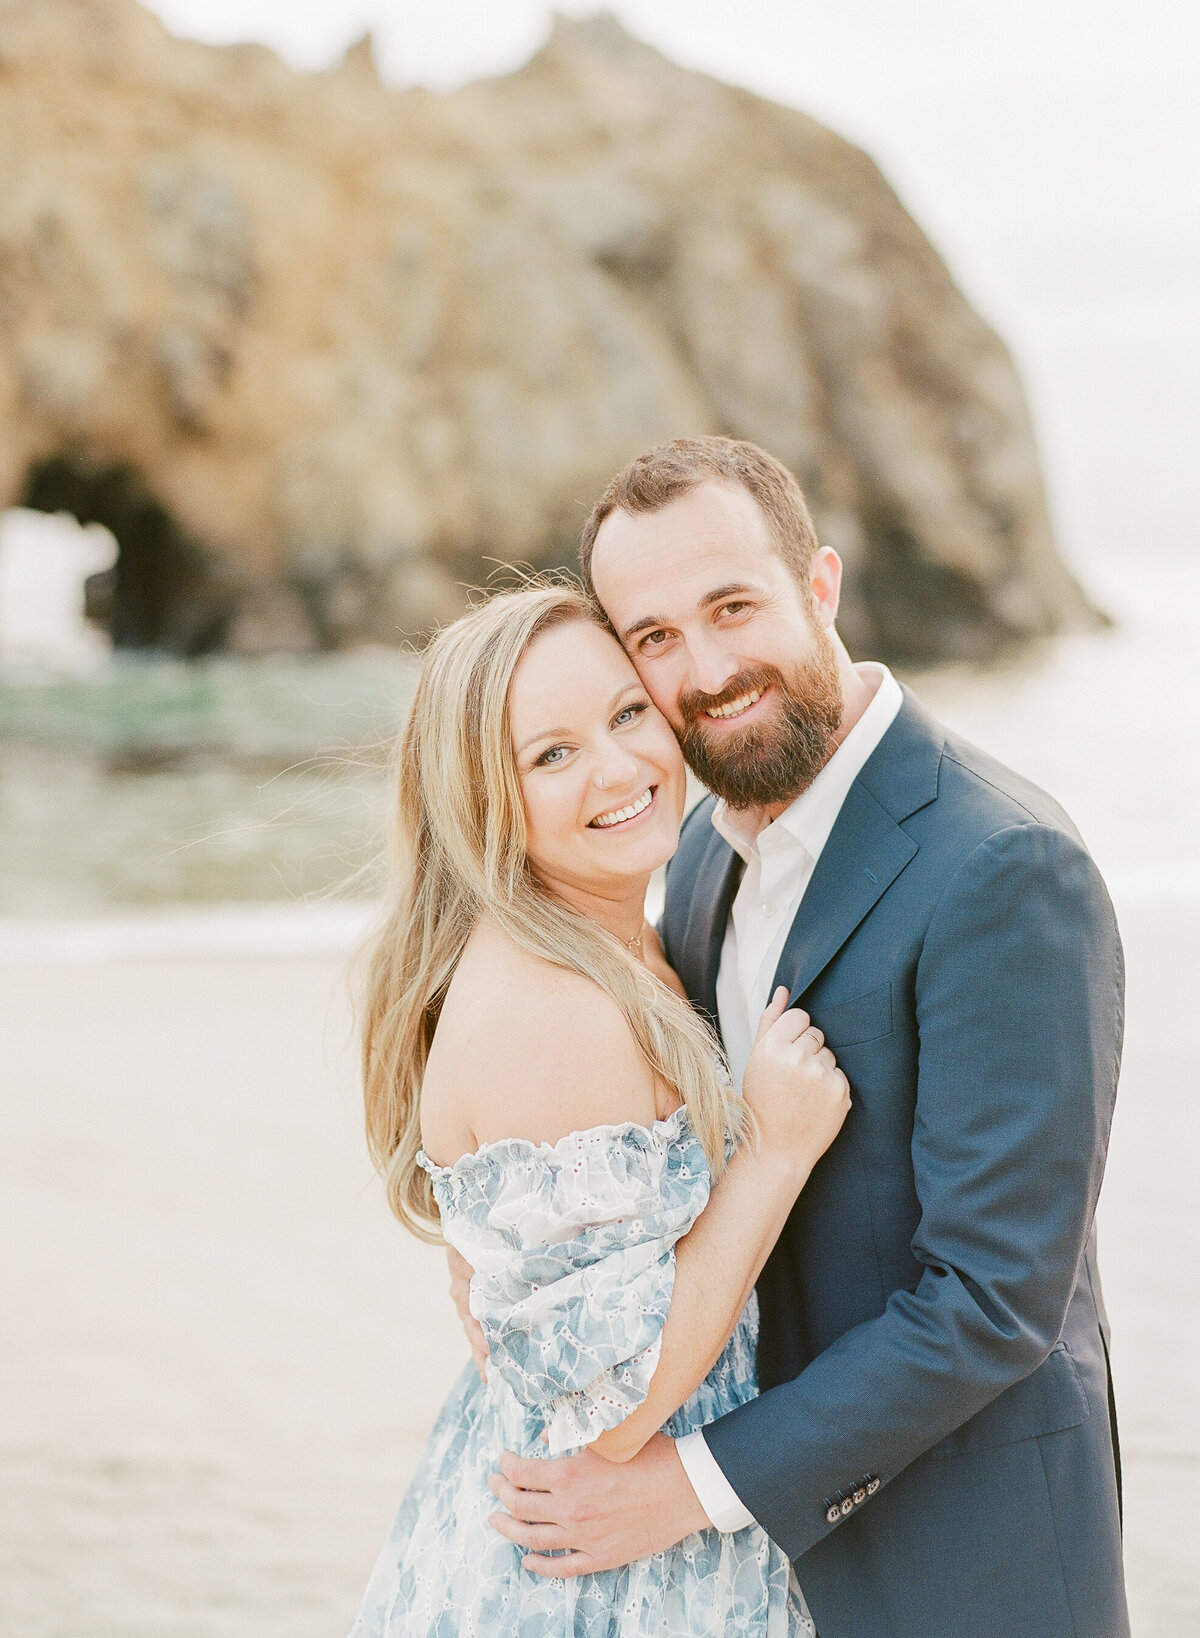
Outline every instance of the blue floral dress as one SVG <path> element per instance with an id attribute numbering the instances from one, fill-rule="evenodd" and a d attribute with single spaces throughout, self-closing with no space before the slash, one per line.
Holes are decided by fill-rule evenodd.
<path id="1" fill-rule="evenodd" d="M 542 1578 L 520 1568 L 521 1551 L 487 1524 L 499 1504 L 486 1484 L 504 1448 L 532 1458 L 579 1450 L 642 1403 L 658 1360 L 674 1279 L 674 1246 L 708 1202 L 710 1180 L 706 1158 L 683 1107 L 650 1128 L 632 1123 L 575 1132 L 553 1145 L 510 1139 L 486 1145 L 447 1168 L 420 1157 L 431 1176 L 446 1238 L 474 1268 L 470 1307 L 486 1333 L 491 1358 L 485 1387 L 472 1364 L 465 1369 L 442 1409 L 366 1591 L 351 1638 L 691 1638 L 735 1632 L 742 1638 L 810 1638 L 814 1631 L 787 1558 L 761 1528 L 693 1534 L 671 1549 L 611 1571 L 573 1578 Z M 710 1422 L 755 1395 L 756 1304 L 753 1296 L 722 1356 L 692 1398 L 665 1424 L 675 1437 Z"/>

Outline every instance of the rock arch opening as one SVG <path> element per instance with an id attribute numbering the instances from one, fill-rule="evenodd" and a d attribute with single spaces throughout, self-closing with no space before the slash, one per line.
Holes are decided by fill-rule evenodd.
<path id="1" fill-rule="evenodd" d="M 0 666 L 48 666 L 56 670 L 86 668 L 112 651 L 108 634 L 84 618 L 84 579 L 115 564 L 117 545 L 110 533 L 98 525 L 81 526 L 69 513 L 51 515 L 15 507 L 0 512 Z"/>
<path id="2" fill-rule="evenodd" d="M 110 532 L 118 544 L 114 566 L 88 577 L 84 584 L 84 605 L 87 618 L 106 630 L 116 649 L 148 650 L 193 657 L 223 648 L 233 609 L 231 590 L 209 553 L 193 540 L 149 490 L 133 467 L 119 464 L 94 465 L 74 454 L 59 454 L 30 468 L 18 505 L 37 512 L 72 514 L 82 525 L 99 524 Z"/>

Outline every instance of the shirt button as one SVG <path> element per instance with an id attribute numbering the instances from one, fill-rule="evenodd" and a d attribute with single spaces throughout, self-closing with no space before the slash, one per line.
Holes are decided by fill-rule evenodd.
<path id="1" fill-rule="evenodd" d="M 760 910 L 763 915 L 769 917 L 774 915 L 777 907 L 774 902 L 768 901 L 763 901 L 760 906 Z"/>

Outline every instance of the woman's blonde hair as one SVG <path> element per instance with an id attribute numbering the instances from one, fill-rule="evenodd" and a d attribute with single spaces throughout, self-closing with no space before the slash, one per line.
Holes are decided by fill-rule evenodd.
<path id="1" fill-rule="evenodd" d="M 418 1165 L 421 1084 L 441 1006 L 468 937 L 481 916 L 488 915 L 522 949 L 593 981 L 620 1007 L 649 1065 L 682 1098 L 715 1177 L 725 1165 L 725 1131 L 742 1134 L 746 1107 L 722 1074 L 710 1032 L 686 1003 L 658 982 L 618 940 L 550 893 L 529 866 L 522 790 L 511 747 L 508 704 L 513 672 L 534 639 L 552 627 L 579 620 L 605 625 L 594 604 L 572 584 L 539 583 L 492 597 L 442 631 L 431 643 L 396 756 L 396 797 L 390 833 L 390 882 L 385 918 L 369 945 L 362 1010 L 362 1065 L 367 1137 L 371 1157 L 385 1177 L 390 1208 L 421 1239 L 438 1240 L 438 1215 L 428 1174 Z"/>

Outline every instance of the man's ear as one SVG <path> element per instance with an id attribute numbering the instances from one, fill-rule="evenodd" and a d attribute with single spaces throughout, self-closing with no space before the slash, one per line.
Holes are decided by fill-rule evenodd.
<path id="1" fill-rule="evenodd" d="M 842 562 L 836 551 L 828 547 L 818 547 L 811 569 L 810 584 L 814 610 L 820 623 L 827 628 L 832 628 L 836 620 L 839 606 L 843 572 Z"/>

